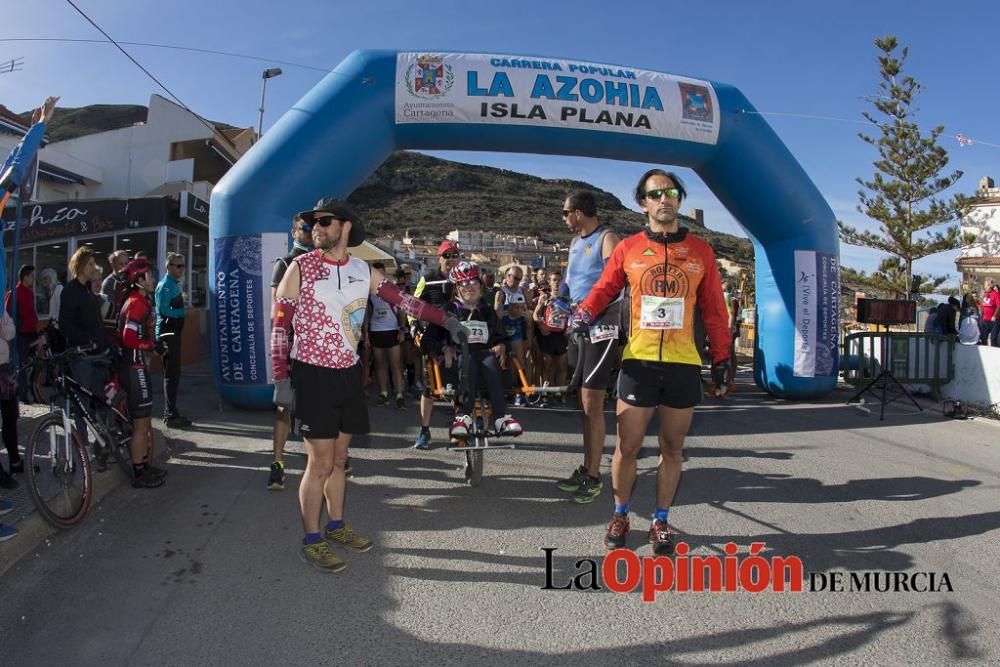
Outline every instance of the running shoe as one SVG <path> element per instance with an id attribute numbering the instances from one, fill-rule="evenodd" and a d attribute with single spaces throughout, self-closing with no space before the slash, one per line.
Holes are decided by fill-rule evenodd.
<path id="1" fill-rule="evenodd" d="M 654 519 L 649 530 L 649 541 L 653 548 L 654 555 L 662 556 L 671 556 L 674 552 L 674 548 L 673 535 L 667 523 Z"/>
<path id="2" fill-rule="evenodd" d="M 514 397 L 514 407 L 524 407 L 525 403 L 523 395 L 519 394 Z"/>
<path id="3" fill-rule="evenodd" d="M 0 543 L 11 539 L 16 536 L 18 531 L 11 526 L 4 524 L 0 524 Z"/>
<path id="4" fill-rule="evenodd" d="M 426 450 L 430 448 L 431 438 L 429 430 L 422 430 L 418 436 L 413 447 L 419 450 Z"/>
<path id="5" fill-rule="evenodd" d="M 605 546 L 609 549 L 625 548 L 627 537 L 630 529 L 629 514 L 614 512 L 604 540 Z"/>
<path id="6" fill-rule="evenodd" d="M 13 503 L 11 501 L 5 500 L 0 499 L 0 516 L 7 514 L 13 511 L 14 507 Z"/>
<path id="7" fill-rule="evenodd" d="M 510 414 L 495 419 L 495 429 L 497 434 L 501 436 L 506 436 L 517 437 L 523 434 L 523 430 L 521 426 Z"/>
<path id="8" fill-rule="evenodd" d="M 395 400 L 396 408 L 401 410 L 405 410 L 406 406 L 404 396 L 401 394 L 397 394 Z"/>
<path id="9" fill-rule="evenodd" d="M 270 467 L 270 473 L 267 488 L 271 490 L 283 490 L 285 475 L 283 462 L 279 461 L 274 461 Z"/>
<path id="10" fill-rule="evenodd" d="M 470 415 L 457 415 L 449 431 L 449 437 L 455 441 L 467 439 L 470 431 L 473 427 L 473 421 Z"/>
<path id="11" fill-rule="evenodd" d="M 165 427 L 175 429 L 182 429 L 192 426 L 192 421 L 180 415 L 172 415 L 164 417 L 164 423 Z"/>
<path id="12" fill-rule="evenodd" d="M 9 471 L 11 475 L 16 474 L 24 474 L 24 464 L 23 459 L 20 459 L 16 462 L 11 462 L 10 465 L 10 471 Z"/>
<path id="13" fill-rule="evenodd" d="M 574 470 L 568 478 L 559 480 L 557 483 L 557 487 L 561 490 L 567 492 L 573 492 L 577 491 L 583 478 L 587 477 L 587 469 L 582 465 L 575 470 Z"/>
<path id="14" fill-rule="evenodd" d="M 593 501 L 601 492 L 603 488 L 603 484 L 600 478 L 592 477 L 588 475 L 584 475 L 581 479 L 580 485 L 572 497 L 573 502 L 580 504 L 587 504 Z"/>
<path id="15" fill-rule="evenodd" d="M 164 478 L 167 476 L 168 471 L 151 465 L 146 465 L 146 469 L 147 473 L 153 476 Z"/>
<path id="16" fill-rule="evenodd" d="M 315 568 L 324 572 L 338 572 L 343 571 L 346 567 L 346 563 L 340 558 L 330 551 L 329 547 L 326 542 L 322 540 L 314 544 L 302 545 L 300 551 L 300 556 L 303 561 Z"/>
<path id="17" fill-rule="evenodd" d="M 13 477 L 0 467 L 0 489 L 11 490 L 18 488 L 19 484 Z"/>
<path id="18" fill-rule="evenodd" d="M 369 551 L 373 548 L 373 544 L 370 540 L 355 533 L 349 525 L 345 523 L 341 528 L 334 530 L 326 530 L 325 535 L 326 539 L 354 552 L 362 553 Z"/>
<path id="19" fill-rule="evenodd" d="M 389 404 L 389 398 L 387 393 L 380 393 L 377 398 L 377 405 L 384 406 Z"/>
<path id="20" fill-rule="evenodd" d="M 155 488 L 163 485 L 165 481 L 164 477 L 158 476 L 147 469 L 144 469 L 142 473 L 137 476 L 132 480 L 131 484 L 133 488 Z"/>

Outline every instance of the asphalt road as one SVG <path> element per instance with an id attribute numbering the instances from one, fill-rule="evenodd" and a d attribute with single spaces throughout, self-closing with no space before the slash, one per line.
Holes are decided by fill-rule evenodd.
<path id="1" fill-rule="evenodd" d="M 173 448 L 168 485 L 156 490 L 117 489 L 93 510 L 84 524 L 39 546 L 0 578 L 0 662 L 5 665 L 440 664 L 742 664 L 997 664 L 1000 573 L 1000 426 L 993 421 L 948 421 L 932 410 L 919 414 L 895 404 L 885 420 L 844 404 L 844 392 L 812 404 L 775 401 L 745 385 L 733 399 L 700 406 L 686 449 L 689 458 L 670 521 L 696 555 L 721 555 L 724 543 L 736 542 L 744 555 L 751 542 L 766 542 L 765 556 L 799 556 L 807 573 L 918 571 L 946 575 L 953 590 L 935 592 L 661 593 L 653 603 L 607 590 L 545 590 L 545 548 L 553 549 L 553 584 L 563 585 L 606 552 L 600 542 L 611 510 L 610 483 L 592 505 L 573 505 L 553 484 L 580 462 L 579 414 L 568 410 L 519 410 L 526 433 L 516 450 L 487 452 L 485 482 L 476 490 L 463 485 L 461 453 L 412 450 L 418 411 L 370 407 L 374 432 L 351 451 L 356 474 L 348 490 L 348 521 L 377 542 L 370 554 L 347 554 L 348 570 L 338 575 L 315 572 L 299 560 L 298 476 L 303 466 L 301 442 L 290 444 L 289 481 L 282 493 L 264 489 L 271 452 L 268 414 L 220 409 L 205 370 L 186 375 L 184 400 L 198 427 L 167 433 Z M 652 509 L 656 440 L 650 436 L 633 499 L 632 547 L 649 556 L 646 534 Z M 438 446 L 445 437 L 443 409 L 437 411 L 434 434 Z"/>

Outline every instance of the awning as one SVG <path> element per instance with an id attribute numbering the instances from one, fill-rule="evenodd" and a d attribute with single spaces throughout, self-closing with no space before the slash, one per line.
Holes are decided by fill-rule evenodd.
<path id="1" fill-rule="evenodd" d="M 38 173 L 40 178 L 43 178 L 60 183 L 84 185 L 84 180 L 82 176 L 42 161 L 39 165 Z"/>

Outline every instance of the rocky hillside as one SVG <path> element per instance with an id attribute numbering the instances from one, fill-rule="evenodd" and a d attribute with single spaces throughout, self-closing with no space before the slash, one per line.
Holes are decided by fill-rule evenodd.
<path id="1" fill-rule="evenodd" d="M 379 235 L 390 234 L 399 237 L 408 229 L 415 235 L 435 239 L 456 228 L 504 231 L 521 235 L 533 235 L 550 242 L 568 240 L 569 236 L 561 215 L 561 206 L 568 191 L 580 188 L 591 189 L 597 197 L 600 219 L 623 234 L 634 233 L 642 227 L 644 216 L 624 206 L 617 197 L 585 182 L 563 179 L 546 179 L 497 168 L 464 164 L 412 152 L 396 152 L 348 198 L 362 214 L 369 229 Z M 752 254 L 749 240 L 708 230 L 687 219 L 687 224 L 712 243 L 719 255 L 737 261 L 748 261 Z"/>

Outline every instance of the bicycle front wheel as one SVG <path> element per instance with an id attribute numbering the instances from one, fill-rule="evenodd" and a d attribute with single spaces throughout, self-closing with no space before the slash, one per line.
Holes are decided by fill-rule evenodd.
<path id="1" fill-rule="evenodd" d="M 80 522 L 87 513 L 92 495 L 92 474 L 86 449 L 73 427 L 67 434 L 60 414 L 54 413 L 43 418 L 35 429 L 28 444 L 26 454 L 26 470 L 29 489 L 36 506 L 45 519 L 58 528 L 68 528 Z"/>

